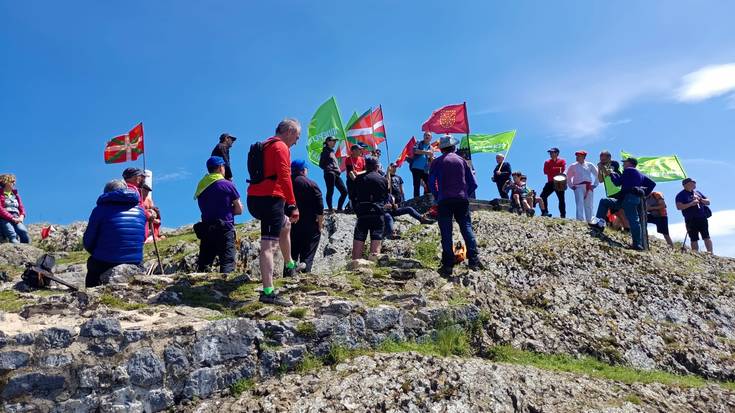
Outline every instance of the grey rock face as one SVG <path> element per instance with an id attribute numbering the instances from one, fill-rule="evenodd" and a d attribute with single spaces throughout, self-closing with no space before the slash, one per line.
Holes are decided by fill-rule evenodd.
<path id="1" fill-rule="evenodd" d="M 56 368 L 68 366 L 72 363 L 73 359 L 71 355 L 62 353 L 60 354 L 50 354 L 44 357 L 40 362 L 42 366 L 50 368 Z"/>
<path id="2" fill-rule="evenodd" d="M 162 385 L 164 376 L 164 367 L 163 363 L 149 347 L 136 351 L 128 361 L 127 366 L 127 370 L 131 383 L 138 386 L 147 388 Z"/>
<path id="3" fill-rule="evenodd" d="M 228 319 L 212 323 L 204 330 L 197 334 L 197 341 L 193 347 L 192 356 L 195 363 L 201 365 L 212 366 L 228 360 L 247 357 L 251 354 L 254 348 L 254 340 L 263 338 L 262 333 L 253 321 L 241 319 L 236 320 Z"/>
<path id="4" fill-rule="evenodd" d="M 63 390 L 65 383 L 65 377 L 57 375 L 49 375 L 38 373 L 29 373 L 16 376 L 10 378 L 0 394 L 1 398 L 5 400 L 10 400 L 25 395 L 32 394 L 44 397 L 54 397 Z"/>
<path id="5" fill-rule="evenodd" d="M 126 264 L 122 264 L 116 266 L 105 272 L 100 276 L 100 280 L 103 284 L 116 283 L 129 283 L 132 279 L 133 276 L 144 273 L 144 269 L 136 265 Z"/>
<path id="6" fill-rule="evenodd" d="M 73 332 L 68 329 L 52 327 L 44 330 L 36 337 L 36 344 L 42 348 L 67 348 L 73 341 Z"/>
<path id="7" fill-rule="evenodd" d="M 19 267 L 23 267 L 28 263 L 35 263 L 44 253 L 44 251 L 29 244 L 18 244 L 2 243 L 0 246 L 0 265 L 5 265 Z"/>
<path id="8" fill-rule="evenodd" d="M 120 323 L 118 319 L 110 318 L 95 318 L 88 321 L 81 326 L 80 336 L 83 337 L 100 338 L 122 336 L 122 331 Z"/>
<path id="9" fill-rule="evenodd" d="M 365 316 L 365 322 L 367 328 L 378 332 L 386 330 L 396 325 L 399 321 L 399 311 L 395 307 L 381 306 L 382 307 L 368 309 Z"/>
<path id="10" fill-rule="evenodd" d="M 8 351 L 6 352 L 0 352 L 0 372 L 4 370 L 14 370 L 27 365 L 30 358 L 29 354 L 19 351 Z"/>
<path id="11" fill-rule="evenodd" d="M 144 408 L 146 412 L 157 412 L 165 410 L 173 406 L 174 404 L 174 398 L 172 392 L 166 389 L 156 389 L 148 391 L 144 403 Z"/>

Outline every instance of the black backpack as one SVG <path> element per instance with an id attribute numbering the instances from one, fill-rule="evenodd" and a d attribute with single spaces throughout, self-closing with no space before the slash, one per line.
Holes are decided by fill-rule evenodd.
<path id="1" fill-rule="evenodd" d="M 276 180 L 276 175 L 265 177 L 264 174 L 264 149 L 275 141 L 273 139 L 269 139 L 264 142 L 258 142 L 251 144 L 248 154 L 247 166 L 250 178 L 246 183 L 253 184 L 257 184 L 266 179 Z"/>

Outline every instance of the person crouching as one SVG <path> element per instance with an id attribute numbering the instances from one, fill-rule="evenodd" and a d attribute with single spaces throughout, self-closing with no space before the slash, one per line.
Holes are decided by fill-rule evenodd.
<path id="1" fill-rule="evenodd" d="M 371 238 L 369 259 L 376 259 L 380 251 L 385 229 L 384 218 L 384 204 L 388 194 L 388 186 L 387 179 L 378 172 L 378 161 L 374 158 L 370 157 L 365 160 L 365 174 L 358 177 L 355 181 L 355 212 L 357 216 L 357 220 L 354 232 L 353 243 L 352 259 L 359 259 L 363 257 L 365 242 L 369 233 Z"/>
<path id="2" fill-rule="evenodd" d="M 139 193 L 134 189 L 128 188 L 125 182 L 120 180 L 114 180 L 107 183 L 104 188 L 104 193 L 98 198 L 96 206 L 89 217 L 88 224 L 83 236 L 83 244 L 86 251 L 90 253 L 87 263 L 87 273 L 85 283 L 87 288 L 95 287 L 101 285 L 100 276 L 106 271 L 120 264 L 127 264 L 140 265 L 143 258 L 143 244 L 145 237 L 146 218 L 143 209 L 139 205 Z"/>

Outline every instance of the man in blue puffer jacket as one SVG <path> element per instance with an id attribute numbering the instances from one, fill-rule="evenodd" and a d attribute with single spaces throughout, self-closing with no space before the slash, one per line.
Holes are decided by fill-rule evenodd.
<path id="1" fill-rule="evenodd" d="M 107 183 L 104 189 L 104 193 L 98 198 L 97 203 L 90 216 L 83 238 L 84 247 L 91 255 L 87 262 L 86 288 L 100 285 L 100 276 L 106 271 L 120 264 L 127 264 L 140 265 L 143 258 L 143 246 L 145 238 L 145 229 L 146 219 L 144 211 L 139 205 L 139 194 L 135 190 L 128 189 L 124 181 L 116 180 Z"/>

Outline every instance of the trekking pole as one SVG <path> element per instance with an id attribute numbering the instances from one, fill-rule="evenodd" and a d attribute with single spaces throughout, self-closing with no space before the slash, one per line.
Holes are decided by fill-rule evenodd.
<path id="1" fill-rule="evenodd" d="M 688 235 L 688 231 L 687 233 L 686 231 L 684 240 L 682 242 L 681 251 L 683 254 L 686 250 L 686 242 Z"/>
<path id="2" fill-rule="evenodd" d="M 160 271 L 160 274 L 164 274 L 161 257 L 159 251 L 157 244 L 156 237 L 154 231 L 153 222 L 149 222 L 148 225 L 149 223 L 150 232 L 152 236 L 154 247 L 155 252 L 157 259 Z"/>
<path id="3" fill-rule="evenodd" d="M 643 248 L 646 250 L 650 250 L 649 237 L 648 233 L 647 220 L 647 214 L 645 204 L 645 196 L 640 196 L 641 202 L 639 210 L 639 213 L 641 217 L 640 221 L 642 228 L 642 232 Z"/>

